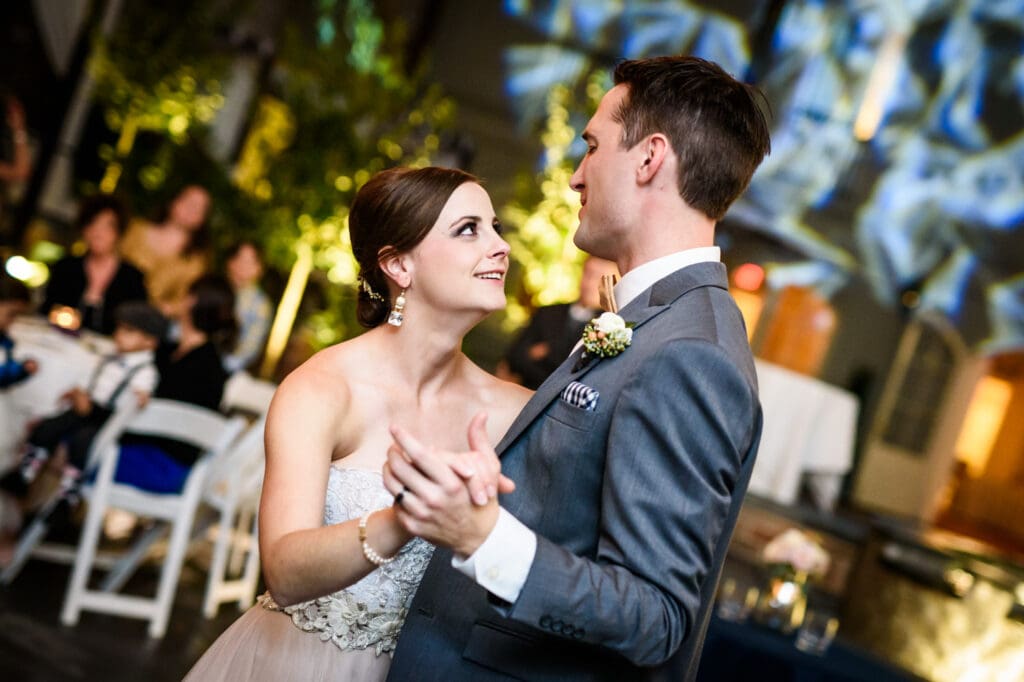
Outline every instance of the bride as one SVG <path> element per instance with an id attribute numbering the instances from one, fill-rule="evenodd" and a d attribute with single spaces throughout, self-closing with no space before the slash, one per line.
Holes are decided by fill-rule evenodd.
<path id="1" fill-rule="evenodd" d="M 486 315 L 505 307 L 504 279 L 510 254 L 488 195 L 474 176 L 454 169 L 432 168 L 387 170 L 376 175 L 358 192 L 349 214 L 351 241 L 360 268 L 359 321 L 371 330 L 358 337 L 321 351 L 288 376 L 275 395 L 266 426 L 266 473 L 260 512 L 260 541 L 264 576 L 269 592 L 222 635 L 193 668 L 185 680 L 384 680 L 408 606 L 432 552 L 432 545 L 409 536 L 397 522 L 380 474 L 392 439 L 388 428 L 393 423 L 446 450 L 464 452 L 466 443 L 452 434 L 466 434 L 473 417 L 482 410 L 488 413 L 487 435 L 493 446 L 531 395 L 526 389 L 499 380 L 477 367 L 460 350 L 463 336 Z M 451 463 L 473 490 L 472 462 Z M 497 467 L 496 461 L 476 464 Z"/>

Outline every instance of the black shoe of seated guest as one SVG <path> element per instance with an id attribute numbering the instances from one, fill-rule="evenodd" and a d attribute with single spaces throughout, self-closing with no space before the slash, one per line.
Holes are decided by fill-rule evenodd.
<path id="1" fill-rule="evenodd" d="M 4 490 L 13 496 L 20 499 L 25 497 L 28 493 L 29 485 L 18 468 L 14 468 L 5 473 L 0 479 L 0 490 Z"/>

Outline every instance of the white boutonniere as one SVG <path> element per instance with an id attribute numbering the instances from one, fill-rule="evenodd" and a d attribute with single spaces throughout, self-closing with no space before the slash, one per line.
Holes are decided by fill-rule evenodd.
<path id="1" fill-rule="evenodd" d="M 584 348 L 588 354 L 604 358 L 615 357 L 631 344 L 634 323 L 627 323 L 618 314 L 606 312 L 599 317 L 592 320 L 585 326 L 582 337 Z"/>

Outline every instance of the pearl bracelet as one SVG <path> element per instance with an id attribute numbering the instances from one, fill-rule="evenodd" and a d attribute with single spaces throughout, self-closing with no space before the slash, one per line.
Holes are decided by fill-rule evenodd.
<path id="1" fill-rule="evenodd" d="M 370 516 L 373 512 L 368 512 L 361 517 L 358 524 L 359 534 L 359 538 L 364 557 L 371 563 L 377 566 L 384 566 L 391 563 L 396 558 L 397 554 L 390 557 L 383 557 L 370 546 L 367 541 L 367 523 Z"/>

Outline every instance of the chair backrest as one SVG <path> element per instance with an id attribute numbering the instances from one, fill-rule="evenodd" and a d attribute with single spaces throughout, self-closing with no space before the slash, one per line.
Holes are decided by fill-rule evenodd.
<path id="1" fill-rule="evenodd" d="M 161 399 L 151 399 L 147 405 L 134 414 L 123 426 L 123 432 L 164 437 L 190 444 L 205 452 L 223 450 L 237 434 L 239 428 L 225 428 L 226 417 L 209 409 L 177 401 Z"/>
<path id="2" fill-rule="evenodd" d="M 91 443 L 88 458 L 88 467 L 98 464 L 100 455 L 108 448 L 116 444 L 127 424 L 131 422 L 142 409 L 133 401 L 125 401 L 106 421 Z"/>
<path id="3" fill-rule="evenodd" d="M 248 491 L 258 490 L 262 482 L 264 463 L 264 432 L 266 419 L 265 416 L 258 419 L 246 428 L 234 443 L 228 448 L 223 457 L 218 458 L 208 476 L 207 495 L 218 496 L 225 484 L 234 485 L 243 495 Z"/>

